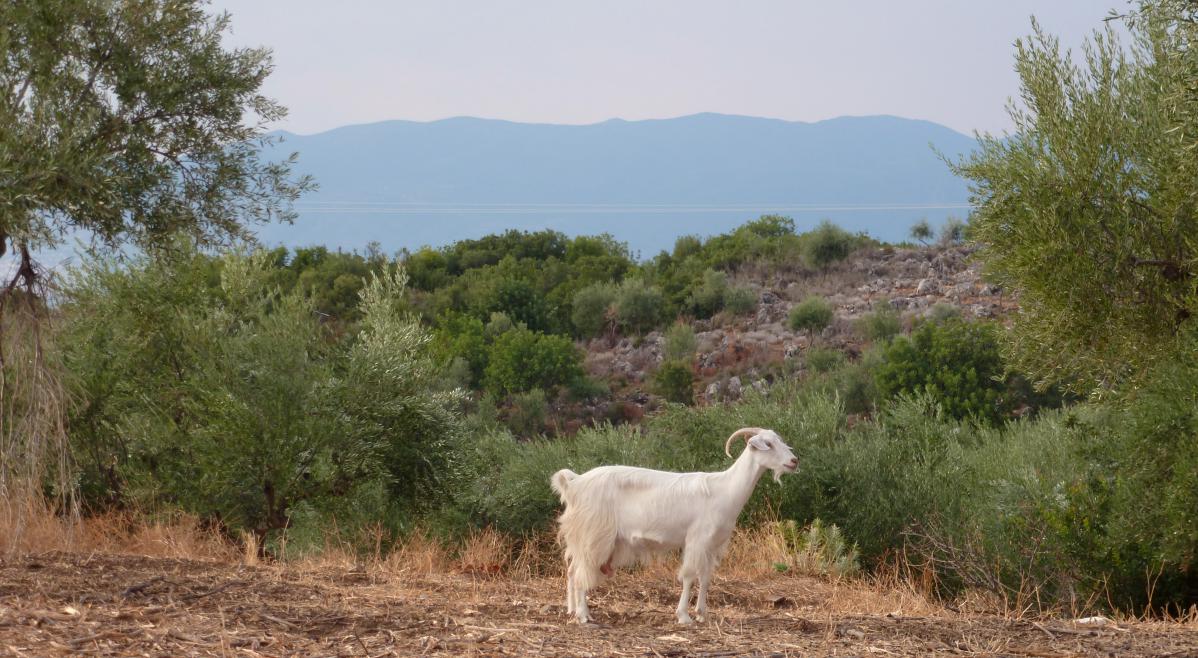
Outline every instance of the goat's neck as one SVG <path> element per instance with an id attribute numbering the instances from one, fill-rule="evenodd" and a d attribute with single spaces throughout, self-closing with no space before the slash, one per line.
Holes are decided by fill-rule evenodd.
<path id="1" fill-rule="evenodd" d="M 752 457 L 747 447 L 731 466 L 720 474 L 727 484 L 728 502 L 735 504 L 738 509 L 742 508 L 751 495 L 759 479 L 766 469 Z"/>

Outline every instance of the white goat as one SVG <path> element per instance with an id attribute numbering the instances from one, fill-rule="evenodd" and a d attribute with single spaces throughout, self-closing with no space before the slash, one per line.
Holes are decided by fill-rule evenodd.
<path id="1" fill-rule="evenodd" d="M 707 594 L 713 572 L 723 554 L 738 517 L 761 475 L 771 469 L 777 482 L 783 473 L 794 473 L 799 461 L 775 431 L 758 428 L 740 428 L 729 437 L 724 448 L 730 458 L 730 443 L 740 435 L 746 436 L 746 448 L 729 469 L 719 472 L 674 473 L 626 466 L 600 466 L 580 475 L 564 468 L 553 475 L 550 484 L 566 507 L 559 520 L 559 541 L 563 544 L 567 571 L 567 611 L 583 624 L 590 621 L 586 595 L 617 567 L 628 565 L 653 552 L 682 549 L 682 562 L 678 575 L 682 590 L 676 613 L 679 624 L 693 623 L 688 612 L 694 580 L 700 581 L 695 614 L 703 621 L 707 611 Z"/>

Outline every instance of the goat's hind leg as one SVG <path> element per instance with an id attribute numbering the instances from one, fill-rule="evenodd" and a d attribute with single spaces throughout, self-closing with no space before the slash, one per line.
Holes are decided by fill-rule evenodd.
<path id="1" fill-rule="evenodd" d="M 699 586 L 696 604 L 696 618 L 700 621 L 707 622 L 707 597 L 712 577 L 710 573 L 701 573 L 699 577 Z"/>
<path id="2" fill-rule="evenodd" d="M 569 569 L 567 588 L 567 603 L 568 613 L 572 615 L 580 625 L 592 622 L 586 600 L 588 590 L 587 585 L 595 580 L 594 576 L 589 578 L 582 572 L 582 568 L 575 565 Z"/>
<path id="3" fill-rule="evenodd" d="M 575 599 L 574 570 L 572 565 L 567 564 L 566 573 L 566 606 L 568 615 L 572 615 L 575 611 Z"/>

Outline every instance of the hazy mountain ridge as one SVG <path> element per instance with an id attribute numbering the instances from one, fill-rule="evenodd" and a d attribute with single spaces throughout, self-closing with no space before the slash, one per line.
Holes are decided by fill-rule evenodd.
<path id="1" fill-rule="evenodd" d="M 286 134 L 282 149 L 301 152 L 300 171 L 316 175 L 322 190 L 312 198 L 327 201 L 378 201 L 432 203 L 843 203 L 944 202 L 964 200 L 965 185 L 948 171 L 928 144 L 954 156 L 972 149 L 975 140 L 934 123 L 885 116 L 840 118 L 811 123 L 700 113 L 674 119 L 635 121 L 612 120 L 590 125 L 528 124 L 462 117 L 430 122 L 393 121 L 344 127 L 308 136 Z"/>
<path id="2" fill-rule="evenodd" d="M 269 157 L 299 151 L 298 171 L 314 175 L 321 189 L 301 201 L 301 218 L 296 229 L 267 228 L 263 239 L 294 243 L 309 240 L 342 245 L 367 231 L 377 237 L 402 231 L 404 244 L 384 244 L 384 248 L 438 244 L 504 227 L 532 229 L 556 225 L 555 210 L 536 207 L 562 204 L 561 223 L 566 232 L 599 232 L 610 222 L 610 232 L 642 249 L 662 248 L 677 234 L 717 232 L 787 204 L 870 205 L 963 204 L 968 196 L 965 183 L 953 175 L 932 146 L 952 159 L 975 148 L 974 139 L 928 121 L 885 116 L 844 117 L 812 123 L 720 114 L 698 114 L 670 119 L 628 121 L 617 119 L 586 125 L 533 124 L 464 117 L 425 122 L 399 120 L 343 127 L 312 135 L 277 133 L 285 139 Z M 637 205 L 696 206 L 710 213 L 713 207 L 735 206 L 728 218 L 700 217 L 691 229 L 686 210 L 660 220 L 648 239 L 629 232 L 643 221 L 624 226 L 599 216 L 571 221 L 565 216 L 585 205 L 592 214 L 604 207 Z M 391 204 L 465 209 L 460 222 L 447 222 L 444 236 L 420 211 L 378 212 L 367 218 L 314 209 L 314 205 Z M 913 213 L 904 213 L 898 221 L 891 214 L 844 221 L 851 228 L 894 240 L 896 220 L 909 227 Z M 473 205 L 514 206 L 501 219 L 474 221 L 466 216 Z M 624 208 L 615 212 L 636 220 L 637 211 Z"/>

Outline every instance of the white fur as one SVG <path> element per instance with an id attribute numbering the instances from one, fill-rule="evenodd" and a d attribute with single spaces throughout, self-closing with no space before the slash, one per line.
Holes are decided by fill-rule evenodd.
<path id="1" fill-rule="evenodd" d="M 743 452 L 728 470 L 718 472 L 675 473 L 625 466 L 601 466 L 579 475 L 565 468 L 552 476 L 551 485 L 566 507 L 559 520 L 559 541 L 563 543 L 567 570 L 567 609 L 581 624 L 591 621 L 585 595 L 616 568 L 636 562 L 650 553 L 682 549 L 682 562 L 678 576 L 683 588 L 676 612 L 679 623 L 687 624 L 693 622 L 688 612 L 693 581 L 700 581 L 695 613 L 702 619 L 706 614 L 706 598 L 712 574 L 725 550 L 738 517 L 763 472 L 772 470 L 776 481 L 783 472 L 793 472 L 798 464 L 791 450 L 774 431 L 746 427 L 729 437 L 729 443 L 738 435 L 751 435 Z"/>

